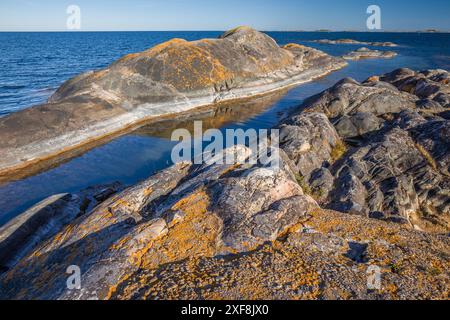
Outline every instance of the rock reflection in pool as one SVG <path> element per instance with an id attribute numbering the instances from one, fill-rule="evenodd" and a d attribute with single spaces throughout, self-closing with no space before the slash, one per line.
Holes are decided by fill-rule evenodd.
<path id="1" fill-rule="evenodd" d="M 168 119 L 150 122 L 131 132 L 86 145 L 82 148 L 67 153 L 30 167 L 23 171 L 8 176 L 0 177 L 0 225 L 2 225 L 19 213 L 43 199 L 51 195 L 66 192 L 74 192 L 93 185 L 119 181 L 125 184 L 131 184 L 143 179 L 155 172 L 171 165 L 171 150 L 178 142 L 170 142 L 171 134 L 175 129 L 184 128 L 193 133 L 193 125 L 195 120 L 202 120 L 204 130 L 221 127 L 223 131 L 230 126 L 241 126 L 246 127 L 245 123 L 249 120 L 270 108 L 286 94 L 286 89 L 271 94 L 257 97 L 250 100 L 222 103 L 217 105 L 200 108 L 193 112 L 179 115 L 176 120 Z M 264 122 L 259 125 L 267 128 L 276 123 L 276 118 L 266 124 Z M 256 127 L 254 123 L 247 127 Z"/>

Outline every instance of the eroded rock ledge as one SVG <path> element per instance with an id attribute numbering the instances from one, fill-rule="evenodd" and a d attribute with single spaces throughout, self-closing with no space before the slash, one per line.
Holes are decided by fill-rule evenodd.
<path id="1" fill-rule="evenodd" d="M 247 27 L 241 27 L 225 33 L 220 39 L 207 39 L 190 42 L 180 39 L 174 39 L 143 52 L 128 55 L 115 62 L 105 69 L 80 75 L 63 84 L 45 105 L 36 106 L 0 119 L 0 173 L 17 169 L 115 133 L 142 122 L 161 117 L 172 117 L 181 112 L 220 101 L 250 97 L 309 81 L 345 66 L 345 62 L 314 49 L 294 44 L 280 48 L 271 37 Z"/>
<path id="2" fill-rule="evenodd" d="M 289 127 L 283 128 L 284 143 L 282 147 L 292 159 L 296 161 L 305 183 L 323 206 L 334 210 L 408 224 L 417 229 L 445 233 L 450 230 L 450 179 L 449 175 L 450 157 L 450 124 L 448 119 L 449 97 L 450 89 L 448 72 L 444 70 L 431 70 L 418 73 L 408 69 L 401 69 L 379 77 L 373 77 L 361 84 L 352 79 L 344 79 L 328 90 L 307 100 L 301 108 L 304 112 L 294 117 L 295 121 L 313 118 L 318 113 L 327 118 L 332 127 L 320 125 L 327 130 L 320 135 L 336 141 L 338 135 L 345 145 L 337 149 L 334 157 L 323 153 L 323 148 L 314 154 L 313 150 L 296 154 L 297 132 Z M 313 141 L 308 143 L 313 146 L 318 143 Z"/>
<path id="3" fill-rule="evenodd" d="M 63 223 L 52 224 L 52 233 L 46 236 L 38 232 L 41 242 L 21 247 L 16 243 L 17 254 L 2 257 L 3 273 L 0 277 L 0 298 L 11 299 L 242 299 L 448 299 L 449 283 L 449 129 L 448 119 L 449 73 L 443 70 L 432 70 L 418 73 L 408 69 L 402 69 L 359 83 L 351 79 L 344 79 L 331 88 L 309 99 L 295 112 L 281 122 L 280 171 L 260 164 L 251 165 L 245 161 L 251 154 L 251 150 L 243 146 L 227 149 L 219 157 L 232 153 L 236 158 L 236 164 L 195 165 L 182 162 L 122 191 L 120 185 L 81 192 L 88 200 L 97 195 L 89 208 L 79 205 L 80 196 L 64 198 L 65 206 L 47 205 L 46 217 L 55 217 L 61 212 Z M 70 265 L 78 265 L 82 271 L 82 290 L 67 290 L 65 269 Z M 383 275 L 380 290 L 367 290 L 367 271 L 370 266 L 377 266 Z M 8 234 L 23 242 L 23 236 L 10 230 Z M 32 213 L 27 212 L 17 220 L 23 224 Z M 43 209 L 41 204 L 29 210 L 35 215 Z"/>

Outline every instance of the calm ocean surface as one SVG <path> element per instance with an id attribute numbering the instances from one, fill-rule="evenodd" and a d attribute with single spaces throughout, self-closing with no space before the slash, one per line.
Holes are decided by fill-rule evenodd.
<path id="1" fill-rule="evenodd" d="M 189 40 L 218 37 L 222 32 L 84 32 L 80 33 L 0 33 L 0 117 L 8 114 L 44 102 L 63 82 L 80 73 L 105 67 L 125 54 L 141 51 L 172 38 L 182 38 Z M 369 60 L 350 62 L 348 67 L 317 81 L 291 89 L 286 94 L 247 106 L 231 105 L 226 111 L 204 119 L 211 127 L 230 128 L 269 128 L 276 124 L 285 111 L 301 103 L 304 99 L 325 89 L 344 77 L 352 77 L 361 81 L 372 75 L 381 74 L 400 67 L 407 67 L 418 70 L 434 68 L 450 69 L 450 34 L 412 33 L 326 33 L 304 32 L 268 32 L 279 44 L 298 43 L 317 48 L 333 55 L 341 55 L 362 46 L 346 45 L 324 45 L 311 42 L 311 40 L 349 38 L 364 41 L 393 41 L 401 46 L 394 48 L 376 48 L 380 50 L 395 50 L 400 56 L 390 60 Z M 174 144 L 168 139 L 169 131 L 148 126 L 95 148 L 57 166 L 24 179 L 0 184 L 0 226 L 20 212 L 50 195 L 65 192 L 74 192 L 92 185 L 120 181 L 126 184 L 132 184 L 147 177 L 153 173 L 170 165 L 170 153 Z"/>

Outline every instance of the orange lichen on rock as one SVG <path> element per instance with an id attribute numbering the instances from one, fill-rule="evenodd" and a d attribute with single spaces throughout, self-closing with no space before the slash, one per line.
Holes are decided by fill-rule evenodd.
<path id="1" fill-rule="evenodd" d="M 187 197 L 182 199 L 171 208 L 175 212 L 179 210 L 185 214 L 182 223 L 175 224 L 170 228 L 165 236 L 149 244 L 153 250 L 148 249 L 140 252 L 142 257 L 140 266 L 144 268 L 153 268 L 163 263 L 173 262 L 184 259 L 188 257 L 205 256 L 214 256 L 218 251 L 217 243 L 222 226 L 221 220 L 216 216 L 208 211 L 209 199 L 208 195 L 202 190 L 198 190 Z"/>
<path id="2" fill-rule="evenodd" d="M 233 77 L 232 73 L 228 71 L 226 67 L 205 48 L 200 47 L 190 43 L 184 43 L 177 46 L 171 46 L 158 54 L 165 54 L 165 58 L 168 63 L 164 63 L 165 68 L 171 71 L 162 75 L 164 81 L 172 81 L 175 74 L 177 77 L 177 87 L 180 89 L 199 89 L 223 82 Z M 163 76 L 167 76 L 166 80 Z"/>
<path id="3" fill-rule="evenodd" d="M 143 52 L 145 55 L 150 57 L 160 53 L 169 47 L 173 46 L 180 45 L 188 43 L 189 42 L 184 39 L 176 38 L 170 40 L 155 46 Z"/>
<path id="4" fill-rule="evenodd" d="M 312 48 L 309 48 L 303 45 L 295 43 L 290 43 L 285 45 L 281 48 L 286 49 L 309 49 L 309 50 Z"/>

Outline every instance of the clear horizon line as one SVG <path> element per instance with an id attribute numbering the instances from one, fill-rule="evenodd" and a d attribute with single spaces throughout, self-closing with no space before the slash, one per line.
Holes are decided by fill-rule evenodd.
<path id="1" fill-rule="evenodd" d="M 15 33 L 28 32 L 30 33 L 34 32 L 39 33 L 37 32 L 45 33 L 43 32 L 54 33 L 70 33 L 93 32 L 224 32 L 229 31 L 225 29 L 223 30 L 216 30 L 186 29 L 185 30 L 179 29 L 165 29 L 143 30 L 73 30 L 61 29 L 59 30 L 0 30 L 0 33 L 8 33 L 6 32 Z M 431 29 L 417 30 L 330 30 L 326 29 L 308 30 L 295 29 L 289 30 L 262 30 L 256 29 L 262 32 L 311 32 L 332 33 L 347 32 L 370 33 L 450 33 L 450 30 L 441 30 L 435 29 L 429 28 Z"/>

